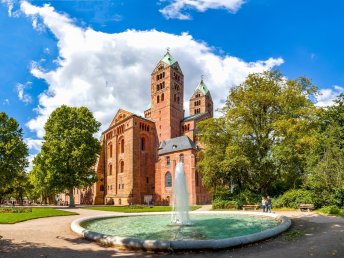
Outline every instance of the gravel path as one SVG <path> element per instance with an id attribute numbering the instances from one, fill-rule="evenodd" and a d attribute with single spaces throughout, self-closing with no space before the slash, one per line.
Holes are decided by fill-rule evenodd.
<path id="1" fill-rule="evenodd" d="M 81 217 L 105 214 L 113 214 L 115 213 L 101 211 L 78 209 L 69 209 L 67 210 L 77 212 L 81 215 L 59 217 L 43 218 L 10 225 L 0 224 L 0 257 L 12 258 L 43 257 L 55 258 L 76 257 L 155 257 L 166 256 L 189 257 L 253 257 L 257 258 L 264 257 L 286 257 L 290 258 L 299 257 L 344 257 L 344 218 L 321 216 L 313 213 L 301 212 L 280 212 L 292 219 L 293 225 L 289 231 L 275 238 L 247 246 L 233 249 L 214 252 L 162 253 L 147 253 L 139 251 L 127 251 L 99 245 L 81 238 L 70 230 L 70 223 L 74 220 Z M 210 207 L 204 207 L 203 210 L 205 210 Z"/>

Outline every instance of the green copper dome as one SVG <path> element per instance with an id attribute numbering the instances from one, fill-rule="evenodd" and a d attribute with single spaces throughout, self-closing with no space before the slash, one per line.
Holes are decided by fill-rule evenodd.
<path id="1" fill-rule="evenodd" d="M 177 62 L 175 58 L 168 52 L 170 51 L 167 51 L 167 52 L 164 56 L 162 60 L 162 61 L 168 65 L 172 65 Z"/>
<path id="2" fill-rule="evenodd" d="M 203 81 L 203 78 L 195 90 L 195 93 L 198 89 L 203 95 L 207 95 L 209 92 L 209 90 Z"/>

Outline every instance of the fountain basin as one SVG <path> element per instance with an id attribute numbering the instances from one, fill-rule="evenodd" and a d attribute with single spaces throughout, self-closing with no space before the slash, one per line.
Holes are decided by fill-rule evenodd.
<path id="1" fill-rule="evenodd" d="M 196 230 L 196 239 L 191 239 L 195 233 L 188 234 L 188 230 L 195 226 L 187 226 L 182 228 L 187 234 L 183 237 L 172 237 L 164 235 L 160 238 L 151 239 L 148 230 L 148 226 L 139 226 L 135 222 L 141 222 L 148 218 L 148 221 L 157 221 L 165 216 L 168 219 L 171 213 L 153 213 L 121 214 L 102 216 L 89 217 L 76 220 L 72 222 L 71 229 L 76 233 L 88 239 L 100 242 L 104 244 L 123 247 L 133 249 L 156 250 L 189 250 L 212 249 L 221 249 L 243 245 L 266 239 L 279 234 L 290 227 L 291 221 L 286 217 L 275 214 L 271 214 L 256 212 L 243 212 L 227 211 L 223 212 L 215 211 L 206 211 L 202 212 L 191 212 L 191 220 L 201 228 L 206 227 L 202 218 L 213 223 L 217 221 L 210 220 L 219 218 L 229 225 L 232 221 L 226 222 L 225 217 L 231 218 L 234 216 L 237 220 L 241 218 L 247 225 L 245 221 L 256 220 L 255 225 L 258 224 L 258 229 L 246 231 L 245 226 L 238 225 L 236 231 L 246 232 L 242 236 L 237 232 L 231 237 L 227 237 L 225 230 L 229 231 L 225 225 L 220 227 L 220 231 L 213 233 L 210 232 L 210 236 L 205 236 Z M 107 232 L 106 227 L 110 227 L 111 223 L 107 225 L 111 217 L 114 221 L 118 220 L 119 226 L 115 226 L 118 230 L 118 236 L 116 232 Z M 132 225 L 133 229 L 132 236 L 123 225 Z M 166 232 L 171 231 L 173 236 L 173 231 L 176 226 L 171 227 L 165 224 Z M 98 230 L 97 225 L 101 220 L 100 227 L 104 226 L 105 230 Z M 266 227 L 266 223 L 272 224 L 272 227 Z M 127 220 L 127 224 L 123 224 L 122 219 Z M 157 230 L 152 226 L 151 231 Z M 219 240 L 215 238 L 219 235 Z M 84 228 L 89 226 L 91 229 Z M 137 232 L 138 228 L 142 231 Z M 120 234 L 123 231 L 124 236 Z M 199 221 L 203 223 L 201 226 Z"/>

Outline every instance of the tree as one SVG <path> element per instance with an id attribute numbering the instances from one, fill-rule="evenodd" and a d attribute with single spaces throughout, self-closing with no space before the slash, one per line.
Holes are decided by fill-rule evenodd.
<path id="1" fill-rule="evenodd" d="M 318 206 L 327 205 L 335 205 L 344 206 L 344 94 L 340 94 L 335 102 L 336 104 L 323 110 L 323 111 L 319 119 L 319 130 L 317 135 L 318 143 L 311 156 L 309 156 L 310 172 L 307 176 L 305 187 L 313 191 L 318 198 L 316 200 Z"/>
<path id="2" fill-rule="evenodd" d="M 44 194 L 48 195 L 54 192 L 61 192 L 68 190 L 70 198 L 70 207 L 74 207 L 74 202 L 73 189 L 86 187 L 96 181 L 96 175 L 93 168 L 100 150 L 100 142 L 93 136 L 99 129 L 100 123 L 96 121 L 91 112 L 85 107 L 70 107 L 63 105 L 52 112 L 45 125 L 45 137 L 44 135 L 41 151 L 35 158 L 33 162 L 34 166 L 31 180 L 35 186 L 45 184 L 45 186 L 40 189 Z"/>
<path id="3" fill-rule="evenodd" d="M 211 188 L 208 182 L 221 183 L 229 187 L 235 184 L 239 190 L 247 189 L 254 193 L 266 194 L 278 191 L 281 185 L 286 189 L 300 185 L 305 171 L 307 153 L 315 143 L 313 132 L 316 128 L 314 121 L 317 114 L 317 109 L 309 99 L 316 91 L 316 87 L 307 79 L 302 77 L 295 80 L 287 80 L 277 71 L 267 71 L 262 73 L 250 74 L 242 85 L 235 87 L 231 89 L 225 105 L 222 111 L 224 116 L 201 122 L 198 128 L 201 141 L 205 146 L 199 166 L 207 186 Z M 214 173 L 209 173 L 212 167 L 207 164 L 210 160 L 216 164 Z M 223 154 L 214 155 L 219 152 Z"/>
<path id="4" fill-rule="evenodd" d="M 27 158 L 28 154 L 28 149 L 26 144 L 24 143 L 22 130 L 17 122 L 14 118 L 9 118 L 6 113 L 2 112 L 0 114 L 0 203 L 6 193 L 7 194 L 12 190 L 11 186 L 14 181 L 24 173 L 24 169 L 28 164 Z"/>

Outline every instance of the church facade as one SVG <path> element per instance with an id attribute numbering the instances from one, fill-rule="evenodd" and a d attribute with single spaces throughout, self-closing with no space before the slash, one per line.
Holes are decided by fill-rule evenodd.
<path id="1" fill-rule="evenodd" d="M 131 204 L 163 204 L 167 205 L 171 203 L 175 168 L 178 162 L 183 162 L 189 196 L 191 204 L 202 204 L 211 202 L 211 196 L 202 185 L 201 176 L 196 170 L 197 156 L 201 146 L 197 139 L 196 130 L 197 123 L 213 116 L 213 104 L 210 92 L 202 79 L 189 100 L 189 116 L 184 118 L 184 75 L 176 59 L 167 51 L 151 74 L 151 104 L 142 117 L 122 109 L 118 110 L 109 127 L 102 134 L 102 150 L 95 168 L 98 180 L 92 188 L 94 204 L 126 205 Z"/>

